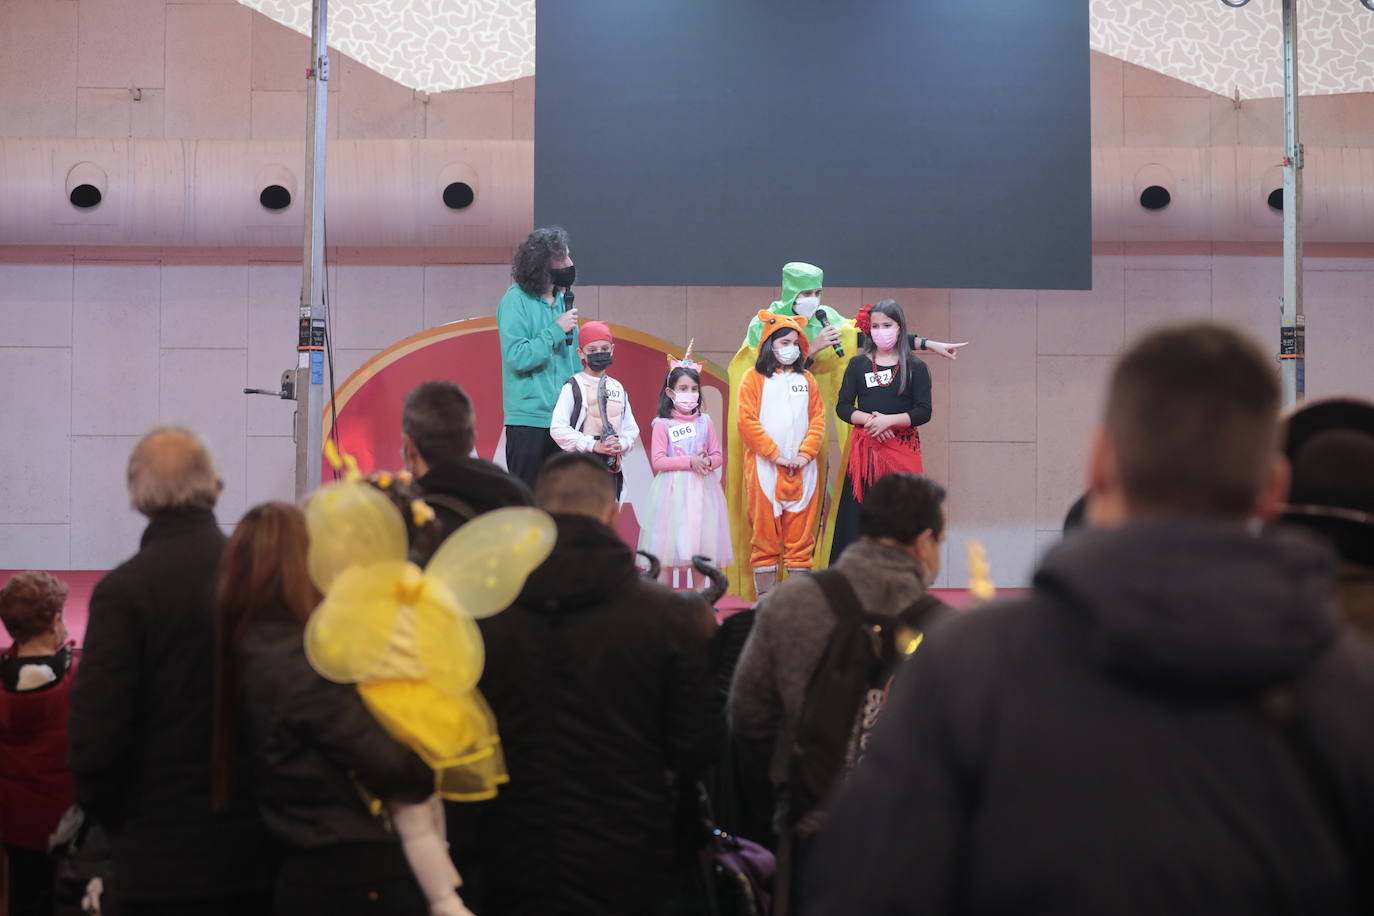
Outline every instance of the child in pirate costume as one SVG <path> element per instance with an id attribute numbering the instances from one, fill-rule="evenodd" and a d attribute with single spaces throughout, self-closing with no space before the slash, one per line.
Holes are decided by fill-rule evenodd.
<path id="1" fill-rule="evenodd" d="M 617 498 L 623 489 L 622 456 L 631 451 L 639 437 L 639 429 L 635 421 L 623 385 L 606 374 L 613 361 L 614 344 L 608 325 L 600 320 L 580 324 L 578 353 L 585 367 L 566 381 L 560 392 L 551 417 L 550 435 L 564 451 L 592 452 L 603 457 L 610 472 L 615 475 Z"/>
<path id="2" fill-rule="evenodd" d="M 308 571 L 324 597 L 305 625 L 305 653 L 312 667 L 327 680 L 355 684 L 368 710 L 393 737 L 405 744 L 435 770 L 435 795 L 423 803 L 377 802 L 390 819 L 433 916 L 471 916 L 455 889 L 461 881 L 449 858 L 440 799 L 474 801 L 491 798 L 508 779 L 492 713 L 476 688 L 483 669 L 484 646 L 475 620 L 503 610 L 515 599 L 528 574 L 548 556 L 556 536 L 551 518 L 533 508 L 507 508 L 488 513 L 468 523 L 441 543 L 423 570 L 407 557 L 433 527 L 433 513 L 410 485 L 408 475 L 383 472 L 364 482 L 349 456 L 347 478 L 321 487 L 304 509 L 309 536 Z M 332 462 L 339 460 L 331 442 L 325 449 Z"/>
<path id="3" fill-rule="evenodd" d="M 741 381 L 738 398 L 738 431 L 743 444 L 744 486 L 751 529 L 750 561 L 757 593 L 763 596 L 775 583 L 780 563 L 791 572 L 810 570 L 815 548 L 822 486 L 816 459 L 823 447 L 826 428 L 825 406 L 814 375 L 802 368 L 808 346 L 804 319 L 761 310 L 757 315 L 761 326 L 759 354 L 753 371 Z"/>
<path id="4" fill-rule="evenodd" d="M 859 508 L 867 488 L 888 473 L 923 473 L 919 426 L 931 420 L 931 377 L 928 367 L 912 351 L 904 312 L 896 301 L 889 299 L 862 308 L 853 320 L 858 330 L 867 336 L 862 353 L 853 356 L 846 369 L 835 409 L 837 417 L 854 428 L 846 450 L 843 481 L 829 562 L 833 564 L 848 545 L 859 539 Z"/>

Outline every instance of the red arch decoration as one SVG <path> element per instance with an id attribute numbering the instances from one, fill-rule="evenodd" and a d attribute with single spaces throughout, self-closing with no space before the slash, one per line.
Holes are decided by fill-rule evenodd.
<path id="1" fill-rule="evenodd" d="M 337 393 L 339 447 L 356 458 L 363 472 L 401 467 L 401 411 L 405 395 L 419 383 L 442 378 L 460 384 L 473 400 L 477 421 L 477 455 L 504 466 L 504 437 L 499 336 L 493 316 L 453 322 L 407 337 L 374 356 L 344 381 Z M 625 385 L 633 413 L 646 439 L 658 407 L 658 394 L 668 370 L 667 357 L 682 358 L 683 347 L 631 328 L 611 324 L 616 346 L 613 376 Z M 637 513 L 645 511 L 652 473 L 643 441 L 625 460 L 626 486 L 618 531 L 632 547 L 637 543 L 639 528 Z M 726 372 L 710 362 L 702 362 L 703 407 L 712 418 L 723 441 L 729 433 L 725 407 L 729 393 Z M 328 404 L 323 427 L 328 438 L 334 426 Z M 322 463 L 323 479 L 330 479 L 333 471 Z"/>

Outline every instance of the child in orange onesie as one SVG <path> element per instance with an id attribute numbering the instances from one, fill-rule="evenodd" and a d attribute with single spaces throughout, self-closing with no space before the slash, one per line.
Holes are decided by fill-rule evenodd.
<path id="1" fill-rule="evenodd" d="M 738 428 L 744 448 L 745 491 L 749 500 L 748 515 L 752 527 L 751 560 L 756 589 L 761 597 L 775 583 L 780 562 L 791 572 L 811 568 L 821 496 L 815 459 L 824 445 L 825 423 L 824 405 L 814 377 L 802 367 L 808 344 L 803 332 L 806 319 L 764 311 L 757 313 L 763 325 L 755 371 L 746 374 L 739 389 Z"/>

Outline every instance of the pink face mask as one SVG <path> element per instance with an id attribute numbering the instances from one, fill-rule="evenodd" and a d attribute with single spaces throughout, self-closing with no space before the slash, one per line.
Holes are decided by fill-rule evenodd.
<path id="1" fill-rule="evenodd" d="M 878 348 L 882 350 L 887 350 L 892 349 L 898 339 L 899 331 L 897 328 L 882 328 L 872 330 L 870 335 Z"/>
<path id="2" fill-rule="evenodd" d="M 697 408 L 699 401 L 699 392 L 691 392 L 689 393 L 675 393 L 673 396 L 673 401 L 677 410 L 683 413 L 691 413 Z"/>

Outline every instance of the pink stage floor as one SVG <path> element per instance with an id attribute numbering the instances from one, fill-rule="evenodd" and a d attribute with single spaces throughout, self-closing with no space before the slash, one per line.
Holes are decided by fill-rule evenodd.
<path id="1" fill-rule="evenodd" d="M 69 591 L 65 614 L 68 629 L 78 644 L 84 639 L 89 601 L 93 588 L 106 571 L 100 570 L 55 570 L 50 572 L 68 585 Z M 957 608 L 964 608 L 969 602 L 969 595 L 966 589 L 935 589 L 934 593 L 946 602 Z M 747 603 L 731 594 L 718 602 L 717 607 L 724 617 L 747 607 Z M 1009 597 L 1025 593 L 1025 589 L 1007 589 L 999 591 L 999 597 Z M 9 579 L 15 570 L 0 570 L 0 585 Z M 0 644 L 9 642 L 2 632 L 0 633 Z"/>

